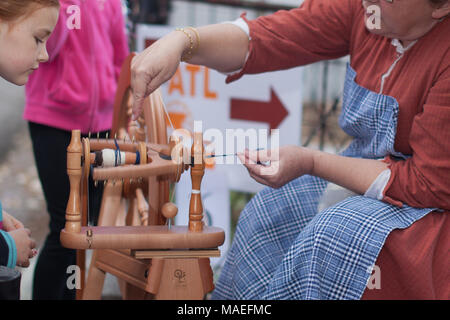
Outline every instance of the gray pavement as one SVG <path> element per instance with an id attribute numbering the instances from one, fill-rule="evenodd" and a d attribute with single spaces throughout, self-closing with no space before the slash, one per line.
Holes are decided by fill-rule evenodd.
<path id="1" fill-rule="evenodd" d="M 36 241 L 38 250 L 41 248 L 48 232 L 48 224 L 49 220 L 40 182 L 38 178 L 33 156 L 31 143 L 26 123 L 22 118 L 24 102 L 24 88 L 11 85 L 0 78 L 0 199 L 4 210 L 16 217 L 32 232 L 32 236 Z M 19 269 L 22 273 L 21 290 L 21 299 L 26 300 L 31 299 L 32 278 L 37 258 L 32 258 L 30 267 Z M 117 282 L 113 276 L 107 275 L 103 292 L 103 299 L 117 299 L 120 294 Z M 91 254 L 88 254 L 88 263 Z"/>
<path id="2" fill-rule="evenodd" d="M 12 142 L 10 140 L 14 133 L 16 132 L 26 125 L 22 119 L 22 115 L 24 104 L 24 87 L 20 87 L 7 82 L 0 77 L 0 149 L 0 162 L 5 157 L 6 153 L 5 151 L 9 149 L 8 145 Z"/>

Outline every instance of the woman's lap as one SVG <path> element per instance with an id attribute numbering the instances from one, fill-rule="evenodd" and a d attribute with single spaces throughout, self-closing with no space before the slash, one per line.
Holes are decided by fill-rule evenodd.
<path id="1" fill-rule="evenodd" d="M 318 178 L 306 176 L 293 181 L 280 189 L 263 189 L 245 208 L 239 221 L 232 247 L 229 251 L 226 262 L 213 294 L 214 299 L 344 299 L 359 299 L 365 288 L 378 254 L 388 234 L 396 226 L 408 227 L 414 220 L 409 214 L 388 204 L 361 196 L 350 197 L 324 210 L 317 214 L 318 201 L 326 186 L 326 182 Z M 421 213 L 411 215 L 420 218 Z"/>

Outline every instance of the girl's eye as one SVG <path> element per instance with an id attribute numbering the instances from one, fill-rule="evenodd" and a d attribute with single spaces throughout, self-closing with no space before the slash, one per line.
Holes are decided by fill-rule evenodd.
<path id="1" fill-rule="evenodd" d="M 35 36 L 35 40 L 37 44 L 43 43 L 44 42 L 40 39 L 36 37 Z"/>

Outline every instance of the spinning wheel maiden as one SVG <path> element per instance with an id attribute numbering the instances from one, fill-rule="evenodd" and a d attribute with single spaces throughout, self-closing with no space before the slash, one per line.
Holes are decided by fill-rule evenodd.
<path id="1" fill-rule="evenodd" d="M 217 248 L 223 244 L 225 236 L 223 229 L 204 225 L 202 204 L 200 188 L 205 166 L 202 133 L 194 133 L 192 147 L 187 149 L 173 136 L 168 143 L 164 109 L 159 89 L 151 95 L 144 106 L 144 118 L 129 126 L 130 88 L 130 56 L 124 64 L 117 93 L 112 133 L 113 139 L 80 139 L 80 131 L 74 130 L 67 154 L 67 169 L 70 181 L 70 193 L 66 213 L 66 224 L 60 235 L 62 246 L 79 250 L 94 249 L 85 286 L 78 298 L 100 300 L 106 271 L 121 280 L 123 299 L 201 299 L 213 289 L 213 277 L 209 257 L 221 255 Z M 187 226 L 170 225 L 171 220 L 177 213 L 177 207 L 169 201 L 169 183 L 178 181 L 181 174 L 191 168 L 192 190 L 189 212 L 189 222 Z M 103 181 L 105 187 L 97 226 L 86 226 L 87 181 L 90 174 L 95 181 Z"/>

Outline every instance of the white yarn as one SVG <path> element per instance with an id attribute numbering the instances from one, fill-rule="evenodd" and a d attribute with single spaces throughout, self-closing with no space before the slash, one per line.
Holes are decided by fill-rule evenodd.
<path id="1" fill-rule="evenodd" d="M 114 167 L 116 163 L 116 151 L 112 149 L 104 149 L 103 151 L 102 149 L 102 154 L 103 162 L 102 167 Z M 125 152 L 120 152 L 120 161 L 117 161 L 117 164 L 124 164 L 125 162 Z"/>

